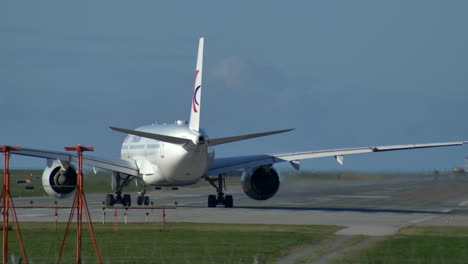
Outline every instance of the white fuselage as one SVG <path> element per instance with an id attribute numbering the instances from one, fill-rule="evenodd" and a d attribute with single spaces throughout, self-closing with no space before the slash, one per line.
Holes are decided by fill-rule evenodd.
<path id="1" fill-rule="evenodd" d="M 140 127 L 135 130 L 188 139 L 193 140 L 193 144 L 178 145 L 128 134 L 122 145 L 121 154 L 121 158 L 135 160 L 140 170 L 141 175 L 146 184 L 160 186 L 179 186 L 192 184 L 198 181 L 207 171 L 214 158 L 214 151 L 211 150 L 206 143 L 201 144 L 197 144 L 197 140 L 201 135 L 204 139 L 208 139 L 204 131 L 196 132 L 190 129 L 186 123 L 177 123 L 179 124 L 161 125 L 149 125 Z"/>

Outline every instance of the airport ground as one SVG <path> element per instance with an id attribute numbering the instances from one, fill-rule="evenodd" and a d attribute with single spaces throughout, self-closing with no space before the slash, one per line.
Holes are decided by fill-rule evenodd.
<path id="1" fill-rule="evenodd" d="M 207 195 L 213 193 L 212 187 L 202 185 L 195 188 L 181 188 L 177 191 L 167 190 L 150 190 L 149 195 L 155 206 L 172 206 L 177 204 L 177 209 L 166 209 L 166 218 L 169 223 L 221 223 L 244 224 L 320 225 L 341 226 L 334 234 L 334 238 L 319 246 L 304 247 L 279 260 L 279 263 L 294 263 L 302 260 L 302 263 L 327 263 L 339 257 L 344 253 L 374 244 L 396 234 L 402 230 L 410 230 L 415 227 L 438 226 L 441 230 L 458 227 L 463 228 L 468 227 L 468 174 L 398 174 L 373 177 L 369 176 L 360 177 L 355 174 L 349 177 L 345 173 L 324 177 L 292 176 L 286 177 L 282 184 L 280 192 L 272 199 L 265 201 L 253 201 L 243 194 L 240 185 L 229 185 L 226 192 L 234 196 L 234 208 L 206 208 Z M 49 209 L 17 209 L 19 221 L 32 222 L 53 222 L 53 212 Z M 128 210 L 127 220 L 131 222 L 161 222 L 162 212 L 156 209 Z M 102 203 L 105 193 L 88 193 L 87 198 L 93 221 L 97 224 L 103 221 Z M 47 197 L 15 197 L 15 206 L 29 205 L 32 200 L 35 206 L 54 205 L 54 199 Z M 105 209 L 106 222 L 114 221 L 114 209 Z M 59 211 L 58 220 L 63 222 L 68 220 L 68 211 Z M 57 200 L 59 206 L 71 205 L 72 198 Z M 124 219 L 124 211 L 118 211 L 118 221 L 122 226 Z"/>

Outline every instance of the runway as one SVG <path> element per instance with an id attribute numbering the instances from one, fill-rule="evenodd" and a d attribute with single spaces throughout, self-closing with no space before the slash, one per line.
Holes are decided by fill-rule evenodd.
<path id="1" fill-rule="evenodd" d="M 285 179 L 277 195 L 268 201 L 256 201 L 249 198 L 243 193 L 240 186 L 228 186 L 226 193 L 234 196 L 234 208 L 207 208 L 207 195 L 215 193 L 212 187 L 182 188 L 176 191 L 168 190 L 155 190 L 148 193 L 155 206 L 172 206 L 177 204 L 177 209 L 166 210 L 166 221 L 171 222 L 283 224 L 311 224 L 344 226 L 337 234 L 344 235 L 358 235 L 380 236 L 394 234 L 401 228 L 408 225 L 468 225 L 468 175 L 433 175 L 419 176 L 413 175 L 389 177 L 382 179 L 314 179 L 292 176 Z M 102 210 L 102 203 L 106 194 L 86 194 L 93 221 L 97 223 L 102 222 L 103 218 L 108 222 L 113 221 L 115 211 L 111 209 Z M 17 209 L 19 221 L 53 221 L 54 209 Z M 15 198 L 15 206 L 27 206 L 32 200 L 34 206 L 53 206 L 55 201 L 61 206 L 70 206 L 73 197 L 60 200 L 48 197 L 35 197 L 33 198 Z M 161 221 L 162 211 L 155 209 L 128 210 L 127 220 L 132 222 Z M 58 221 L 68 221 L 69 209 L 59 210 Z M 124 210 L 119 210 L 117 218 L 123 223 Z M 133 199 L 137 194 L 132 194 Z"/>

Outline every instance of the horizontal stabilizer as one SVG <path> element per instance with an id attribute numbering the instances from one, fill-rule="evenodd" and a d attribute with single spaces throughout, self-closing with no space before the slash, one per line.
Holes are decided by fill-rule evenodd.
<path id="1" fill-rule="evenodd" d="M 288 132 L 295 129 L 284 129 L 286 130 L 281 130 L 265 132 L 252 134 L 248 134 L 237 136 L 228 137 L 213 139 L 208 140 L 208 145 L 211 146 L 223 144 L 238 141 L 254 138 L 266 136 L 281 133 Z"/>
<path id="2" fill-rule="evenodd" d="M 153 139 L 165 142 L 175 144 L 181 144 L 179 145 L 185 144 L 191 142 L 190 140 L 184 138 L 180 138 L 176 137 L 157 134 L 139 131 L 127 129 L 122 128 L 110 127 L 112 130 L 128 134 L 139 136 L 141 137 Z"/>

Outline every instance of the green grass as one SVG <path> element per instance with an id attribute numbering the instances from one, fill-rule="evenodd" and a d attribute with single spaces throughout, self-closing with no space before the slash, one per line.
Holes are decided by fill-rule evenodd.
<path id="1" fill-rule="evenodd" d="M 332 244 L 323 248 L 315 250 L 310 254 L 303 257 L 295 261 L 294 264 L 298 264 L 313 263 L 313 261 L 324 255 L 344 247 L 350 246 L 363 240 L 367 238 L 366 237 L 362 235 L 357 235 L 355 236 L 350 236 L 349 239 L 345 240 L 340 243 L 334 244 Z M 332 238 L 336 239 L 336 235 Z"/>
<path id="2" fill-rule="evenodd" d="M 415 226 L 402 229 L 399 234 L 383 239 L 364 248 L 355 250 L 347 253 L 332 263 L 358 263 L 362 264 L 371 263 L 389 263 L 393 264 L 408 263 L 468 263 L 468 227 L 439 227 Z"/>
<path id="3" fill-rule="evenodd" d="M 46 195 L 42 187 L 41 179 L 42 171 L 38 170 L 10 170 L 10 191 L 13 197 L 36 196 L 41 196 Z M 27 179 L 31 179 L 31 183 L 20 183 L 22 184 L 17 183 L 17 180 L 21 180 Z M 31 190 L 25 189 L 26 186 L 31 186 L 35 188 Z M 3 175 L 3 170 L 0 171 Z M 3 184 L 0 184 L 1 185 L 3 188 Z"/>
<path id="4" fill-rule="evenodd" d="M 211 224 L 185 223 L 168 223 L 166 232 L 160 232 L 160 224 L 139 224 L 119 225 L 117 233 L 113 229 L 113 224 L 95 224 L 94 226 L 103 263 L 253 263 L 255 259 L 260 263 L 274 263 L 274 260 L 302 247 L 320 243 L 332 235 L 339 227 L 332 226 L 270 225 Z M 65 230 L 65 224 L 59 224 L 59 231 L 54 231 L 52 223 L 21 223 L 21 228 L 27 253 L 31 263 L 51 263 L 56 261 Z M 94 253 L 87 228 L 84 226 L 82 255 L 85 263 L 95 263 Z M 74 228 L 68 239 L 63 263 L 69 263 L 74 260 L 75 230 Z M 15 230 L 9 232 L 10 252 L 20 256 L 16 241 Z"/>

